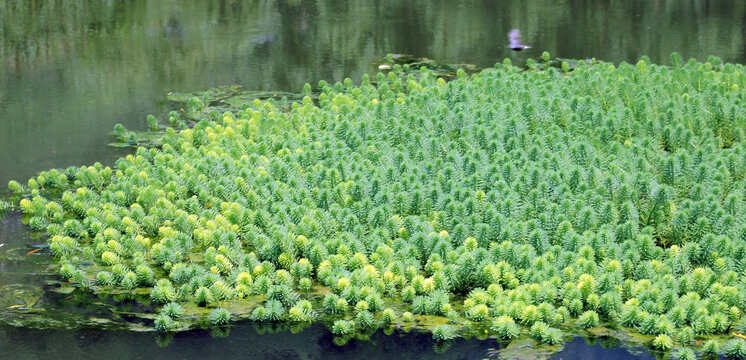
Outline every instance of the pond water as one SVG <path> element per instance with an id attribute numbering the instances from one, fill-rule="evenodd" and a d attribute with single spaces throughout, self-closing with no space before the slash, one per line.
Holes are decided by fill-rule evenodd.
<path id="1" fill-rule="evenodd" d="M 111 359 L 199 359 L 203 358 L 226 359 L 308 360 L 319 359 L 385 359 L 389 360 L 410 359 L 460 359 L 482 359 L 492 354 L 489 349 L 498 345 L 490 341 L 457 341 L 436 352 L 429 334 L 403 334 L 385 335 L 379 332 L 372 336 L 370 341 L 359 341 L 342 346 L 335 345 L 331 336 L 323 327 L 315 326 L 293 335 L 283 332 L 259 334 L 255 328 L 249 325 L 239 325 L 233 327 L 226 337 L 215 337 L 207 331 L 195 331 L 157 338 L 150 334 L 126 332 L 78 331 L 45 331 L 16 328 L 0 329 L 0 356 L 21 360 L 30 359 Z M 572 360 L 604 358 L 608 360 L 637 359 L 655 359 L 652 355 L 643 354 L 633 355 L 624 349 L 619 348 L 605 349 L 599 344 L 590 345 L 579 338 L 566 345 L 566 350 L 556 355 L 553 359 Z M 33 338 L 33 343 L 27 340 Z"/>
<path id="2" fill-rule="evenodd" d="M 167 0 L 133 1 L 116 0 L 46 1 L 0 0 L 0 188 L 11 179 L 24 180 L 42 170 L 100 162 L 109 164 L 128 151 L 106 146 L 113 139 L 107 135 L 118 122 L 132 129 L 145 129 L 145 115 L 167 112 L 166 95 L 169 91 L 194 91 L 237 82 L 247 89 L 297 91 L 307 82 L 353 80 L 377 70 L 372 61 L 389 53 L 404 53 L 446 61 L 471 63 L 484 68 L 508 57 L 518 62 L 546 51 L 557 57 L 633 62 L 646 54 L 655 62 L 667 63 L 671 52 L 703 60 L 712 54 L 728 62 L 744 63 L 746 5 L 742 2 L 694 0 L 522 0 L 500 1 L 388 0 L 366 1 L 332 0 Z M 166 349 L 159 348 L 152 334 L 91 331 L 48 331 L 0 327 L 0 357 L 45 358 L 64 349 L 71 358 L 133 353 L 132 359 L 157 354 L 165 358 L 189 358 L 208 351 L 223 356 L 246 353 L 250 348 L 258 357 L 317 358 L 331 354 L 340 358 L 366 356 L 378 359 L 402 352 L 401 358 L 435 357 L 429 336 L 417 335 L 393 336 L 375 335 L 373 340 L 336 348 L 325 331 L 315 327 L 294 336 L 287 332 L 258 336 L 250 326 L 237 326 L 227 338 L 211 338 L 206 331 L 177 335 Z M 612 359 L 651 357 L 575 340 L 556 358 L 569 359 L 604 357 Z M 34 263 L 7 260 L 0 260 L 0 286 L 21 283 L 40 283 L 45 275 L 31 275 Z M 0 252 L 32 239 L 16 216 L 6 216 L 0 224 Z M 447 358 L 479 358 L 487 356 L 495 341 L 458 341 L 443 356 Z M 509 29 L 521 28 L 525 42 L 534 48 L 517 54 L 505 49 Z"/>

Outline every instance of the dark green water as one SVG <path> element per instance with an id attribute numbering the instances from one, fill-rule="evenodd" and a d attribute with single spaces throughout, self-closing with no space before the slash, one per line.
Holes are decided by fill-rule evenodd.
<path id="1" fill-rule="evenodd" d="M 517 62 L 549 50 L 552 56 L 633 62 L 647 54 L 653 61 L 667 63 L 671 52 L 703 60 L 712 54 L 728 62 L 746 62 L 745 1 L 665 0 L 531 0 L 503 1 L 385 0 L 363 1 L 333 0 L 240 1 L 236 0 L 64 1 L 0 0 L 0 186 L 12 179 L 24 180 L 41 170 L 100 162 L 109 164 L 126 152 L 105 146 L 113 140 L 107 135 L 117 122 L 133 129 L 145 129 L 145 115 L 166 112 L 165 94 L 170 91 L 191 91 L 238 82 L 248 89 L 297 91 L 307 82 L 359 79 L 362 74 L 377 71 L 372 62 L 388 53 L 406 53 L 445 61 L 468 62 L 486 68 L 508 56 Z M 0 358 L 59 358 L 61 353 L 70 358 L 135 358 L 155 356 L 166 358 L 221 357 L 245 354 L 252 358 L 322 358 L 389 357 L 406 350 L 400 358 L 430 358 L 436 356 L 428 336 L 412 335 L 387 337 L 380 334 L 371 342 L 360 342 L 340 348 L 334 347 L 327 332 L 314 327 L 298 335 L 283 333 L 259 336 L 248 326 L 235 328 L 227 338 L 213 339 L 205 331 L 178 335 L 169 347 L 159 348 L 153 334 L 82 331 L 47 331 L 0 327 Z M 624 349 L 604 350 L 600 345 L 588 346 L 582 340 L 571 342 L 557 358 L 574 359 L 605 357 L 609 359 L 636 358 Z M 7 217 L 0 222 L 0 252 L 31 240 L 17 217 Z M 41 281 L 41 275 L 28 275 L 29 262 L 0 261 L 0 286 L 18 282 L 32 283 Z M 482 358 L 496 343 L 474 340 L 457 342 L 442 358 Z M 521 28 L 525 42 L 535 48 L 517 54 L 506 49 L 508 30 Z"/>

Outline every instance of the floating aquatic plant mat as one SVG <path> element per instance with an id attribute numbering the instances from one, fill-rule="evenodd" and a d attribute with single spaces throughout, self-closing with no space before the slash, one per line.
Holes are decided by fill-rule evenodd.
<path id="1" fill-rule="evenodd" d="M 237 319 L 306 324 L 318 319 L 342 340 L 379 326 L 424 329 L 440 340 L 480 334 L 505 340 L 532 338 L 531 344 L 559 345 L 580 329 L 640 340 L 661 351 L 691 346 L 701 352 L 746 357 L 746 342 L 728 334 L 745 332 L 746 288 L 746 215 L 745 208 L 746 142 L 743 100 L 746 69 L 738 64 L 683 62 L 675 54 L 671 68 L 642 60 L 637 65 L 577 62 L 572 73 L 568 66 L 520 69 L 507 62 L 470 76 L 462 71 L 449 83 L 423 68 L 405 76 L 393 71 L 355 85 L 350 80 L 332 85 L 321 82 L 316 101 L 307 96 L 281 109 L 274 100 L 255 100 L 239 111 L 215 113 L 188 128 L 164 131 L 161 148 L 140 148 L 110 168 L 99 165 L 44 172 L 24 186 L 11 181 L 11 190 L 34 195 L 19 201 L 32 227 L 46 231 L 63 279 L 95 293 L 130 295 L 153 313 L 153 326 L 162 331 L 175 331 L 203 324 L 221 325 Z M 691 348 L 678 353 L 689 357 Z"/>

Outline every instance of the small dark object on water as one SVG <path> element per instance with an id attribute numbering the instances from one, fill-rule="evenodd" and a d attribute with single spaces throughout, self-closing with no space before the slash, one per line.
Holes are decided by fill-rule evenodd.
<path id="1" fill-rule="evenodd" d="M 516 51 L 522 51 L 520 50 L 531 48 L 530 46 L 524 45 L 521 39 L 521 35 L 519 29 L 512 29 L 508 35 L 509 41 L 510 39 L 510 43 L 508 46 L 509 49 Z"/>

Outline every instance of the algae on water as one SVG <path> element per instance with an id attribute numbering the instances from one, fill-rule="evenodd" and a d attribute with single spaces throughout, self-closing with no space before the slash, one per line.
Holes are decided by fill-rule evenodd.
<path id="1" fill-rule="evenodd" d="M 317 100 L 305 96 L 280 107 L 277 100 L 255 100 L 238 110 L 219 112 L 202 102 L 186 112 L 209 114 L 190 124 L 164 129 L 159 148 L 140 148 L 111 167 L 96 165 L 42 173 L 24 186 L 14 182 L 11 187 L 36 196 L 23 198 L 18 205 L 37 227 L 47 231 L 64 279 L 96 293 L 141 292 L 147 296 L 138 300 L 156 309 L 155 326 L 162 331 L 181 330 L 199 321 L 216 325 L 246 317 L 260 322 L 327 323 L 340 340 L 388 324 L 401 327 L 419 326 L 446 340 L 456 336 L 484 334 L 508 341 L 519 338 L 560 347 L 567 333 L 609 325 L 629 334 L 640 334 L 653 346 L 679 348 L 744 329 L 746 234 L 746 158 L 743 66 L 711 60 L 706 63 L 675 61 L 675 67 L 658 66 L 643 60 L 634 65 L 586 61 L 520 69 L 507 62 L 470 76 L 461 69 L 449 83 L 423 68 L 414 73 L 393 72 L 363 77 L 361 84 L 320 82 Z M 723 350 L 735 354 L 746 344 L 733 339 Z"/>

